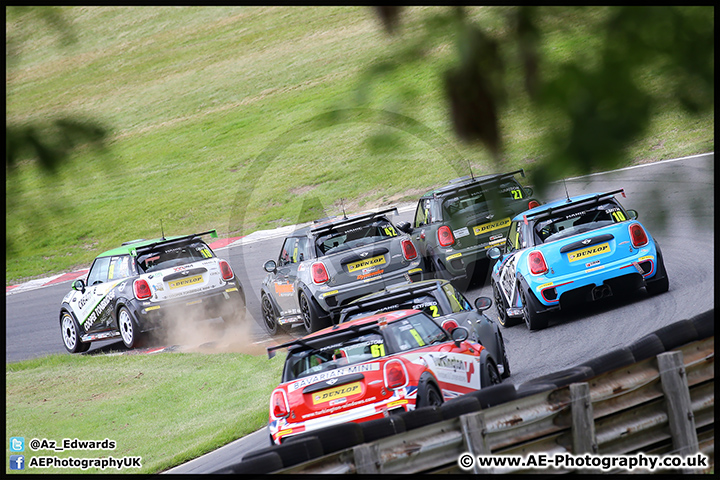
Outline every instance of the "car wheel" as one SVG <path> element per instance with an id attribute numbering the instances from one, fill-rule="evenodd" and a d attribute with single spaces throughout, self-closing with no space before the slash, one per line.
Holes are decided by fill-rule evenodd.
<path id="1" fill-rule="evenodd" d="M 425 373 L 421 377 L 418 383 L 418 391 L 416 399 L 416 408 L 431 406 L 440 406 L 443 402 L 443 397 L 433 383 L 431 382 L 429 374 Z"/>
<path id="2" fill-rule="evenodd" d="M 272 303 L 266 294 L 262 294 L 261 305 L 262 303 L 262 309 L 263 321 L 265 328 L 270 335 L 275 335 L 279 327 Z"/>
<path id="3" fill-rule="evenodd" d="M 68 312 L 63 312 L 61 320 L 61 333 L 64 344 L 69 353 L 82 353 L 86 351 L 90 348 L 90 342 L 82 342 L 80 338 L 80 328 L 73 315 Z"/>
<path id="4" fill-rule="evenodd" d="M 517 324 L 520 320 L 516 318 L 512 318 L 508 317 L 507 312 L 507 304 L 496 282 L 493 279 L 491 282 L 492 286 L 494 299 L 496 308 L 498 315 L 498 323 L 504 327 L 508 328 Z"/>
<path id="5" fill-rule="evenodd" d="M 140 345 L 140 333 L 129 311 L 126 307 L 121 307 L 118 313 L 118 325 L 123 343 L 129 350 Z"/>
<path id="6" fill-rule="evenodd" d="M 662 256 L 661 252 L 658 249 L 658 261 L 656 277 L 662 275 L 663 278 L 658 279 L 660 280 L 648 281 L 646 284 L 646 289 L 647 293 L 651 295 L 655 295 L 669 291 L 669 281 Z"/>
<path id="7" fill-rule="evenodd" d="M 528 329 L 532 331 L 546 328 L 548 324 L 548 320 L 546 316 L 537 313 L 530 294 L 527 294 L 518 282 L 518 288 L 523 306 L 522 308 L 523 318 Z"/>
<path id="8" fill-rule="evenodd" d="M 325 327 L 325 326 L 319 317 L 316 310 L 304 292 L 301 292 L 299 298 L 300 308 L 305 328 L 308 333 L 312 333 Z"/>
<path id="9" fill-rule="evenodd" d="M 493 361 L 486 357 L 484 364 L 482 365 L 481 382 L 481 387 L 484 388 L 494 385 L 500 384 L 502 382 L 502 378 L 500 375 L 498 370 Z"/>

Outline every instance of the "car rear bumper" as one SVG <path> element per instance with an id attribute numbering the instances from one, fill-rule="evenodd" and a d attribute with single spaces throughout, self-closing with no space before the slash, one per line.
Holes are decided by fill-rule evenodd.
<path id="1" fill-rule="evenodd" d="M 545 277 L 534 277 L 529 279 L 529 287 L 539 302 L 543 306 L 550 308 L 565 304 L 596 300 L 625 291 L 631 291 L 643 287 L 646 281 L 653 280 L 657 273 L 657 258 L 654 251 L 650 253 L 646 252 L 610 263 L 598 265 L 580 272 L 561 276 L 554 276 L 551 281 Z"/>
<path id="2" fill-rule="evenodd" d="M 422 262 L 419 259 L 412 262 L 407 269 L 400 270 L 387 274 L 380 274 L 339 286 L 328 291 L 316 292 L 315 297 L 322 309 L 333 314 L 352 301 L 363 296 L 382 290 L 383 286 L 422 280 L 425 276 L 422 266 Z"/>
<path id="3" fill-rule="evenodd" d="M 175 299 L 153 302 L 137 301 L 135 307 L 135 314 L 141 331 L 147 331 L 163 327 L 169 322 L 173 322 L 180 316 L 187 319 L 202 320 L 219 317 L 223 315 L 232 315 L 236 308 L 244 308 L 245 302 L 244 292 L 238 283 L 229 283 L 224 286 L 198 294 L 188 296 Z"/>
<path id="4" fill-rule="evenodd" d="M 335 425 L 351 422 L 359 423 L 372 420 L 393 414 L 414 409 L 416 389 L 412 388 L 413 393 L 412 397 L 407 396 L 405 391 L 397 391 L 389 398 L 373 403 L 374 397 L 368 400 L 368 402 L 341 413 L 334 413 L 332 406 L 326 409 L 321 416 L 313 413 L 301 417 L 309 417 L 305 421 L 297 422 L 271 421 L 269 425 L 269 431 L 274 443 L 278 444 L 292 436 Z M 360 403 L 366 400 L 361 398 L 353 403 Z"/>
<path id="5" fill-rule="evenodd" d="M 503 236 L 499 239 L 478 245 L 475 245 L 461 249 L 450 249 L 450 251 L 440 253 L 440 259 L 450 275 L 455 278 L 465 278 L 468 274 L 468 268 L 476 263 L 487 259 L 487 251 L 492 247 L 502 245 L 505 241 L 505 237 Z"/>

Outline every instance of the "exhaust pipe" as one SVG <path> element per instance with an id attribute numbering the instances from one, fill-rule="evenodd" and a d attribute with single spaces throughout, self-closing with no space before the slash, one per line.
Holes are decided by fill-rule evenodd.
<path id="1" fill-rule="evenodd" d="M 606 297 L 612 296 L 612 291 L 608 285 L 602 285 L 595 287 L 592 291 L 592 297 L 593 301 Z"/>

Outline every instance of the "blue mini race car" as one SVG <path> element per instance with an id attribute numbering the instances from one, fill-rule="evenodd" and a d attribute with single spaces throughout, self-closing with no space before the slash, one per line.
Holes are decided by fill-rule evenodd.
<path id="1" fill-rule="evenodd" d="M 624 209 L 614 196 L 619 193 L 625 196 L 625 192 L 621 189 L 605 193 L 588 194 L 557 200 L 521 213 L 513 218 L 503 252 L 497 246 L 488 251 L 488 256 L 497 261 L 492 270 L 491 282 L 500 324 L 509 327 L 524 320 L 530 330 L 544 329 L 548 323 L 548 312 L 559 309 L 563 306 L 601 299 L 623 291 L 631 291 L 644 287 L 652 295 L 669 291 L 669 282 L 659 245 L 637 219 L 637 211 Z"/>

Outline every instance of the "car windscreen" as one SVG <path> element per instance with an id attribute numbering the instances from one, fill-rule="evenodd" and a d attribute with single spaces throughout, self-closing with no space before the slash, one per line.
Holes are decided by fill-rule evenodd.
<path id="1" fill-rule="evenodd" d="M 379 331 L 362 332 L 356 333 L 348 331 L 349 336 L 345 336 L 342 341 L 316 348 L 298 349 L 290 350 L 286 359 L 283 376 L 283 381 L 290 381 L 310 375 L 372 360 L 386 355 L 384 339 Z"/>
<path id="2" fill-rule="evenodd" d="M 137 263 L 142 272 L 146 273 L 182 265 L 213 257 L 213 254 L 209 247 L 202 241 L 195 241 L 190 242 L 161 244 L 157 246 L 149 252 L 144 251 L 138 256 Z"/>
<path id="3" fill-rule="evenodd" d="M 464 218 L 470 218 L 482 214 L 486 214 L 490 209 L 489 203 L 491 195 L 498 195 L 497 199 L 501 201 L 510 201 L 524 198 L 525 193 L 520 185 L 514 179 L 510 178 L 500 182 L 494 182 L 475 186 L 471 186 L 467 189 L 463 189 L 444 199 L 442 203 L 442 210 L 443 218 L 447 221 L 457 217 Z"/>
<path id="4" fill-rule="evenodd" d="M 399 300 L 394 300 L 390 299 L 386 302 L 380 301 L 376 303 L 374 302 L 365 306 L 361 305 L 359 310 L 350 312 L 343 321 L 369 316 L 373 314 L 395 310 L 412 309 L 422 311 L 433 317 L 437 317 L 445 314 L 447 312 L 442 312 L 437 300 L 433 295 L 427 294 L 420 294 L 414 297 L 406 298 Z"/>
<path id="5" fill-rule="evenodd" d="M 318 256 L 326 255 L 361 247 L 387 239 L 398 235 L 391 222 L 384 217 L 375 217 L 363 223 L 344 226 L 341 225 L 327 233 L 318 236 L 315 241 Z"/>
<path id="6" fill-rule="evenodd" d="M 536 241 L 540 243 L 547 243 L 590 231 L 623 221 L 627 220 L 627 216 L 621 207 L 613 200 L 594 204 L 581 206 L 577 209 L 563 212 L 559 215 L 536 222 L 533 228 Z"/>

